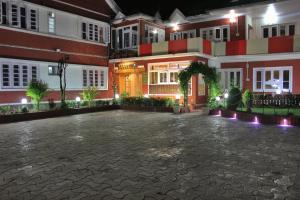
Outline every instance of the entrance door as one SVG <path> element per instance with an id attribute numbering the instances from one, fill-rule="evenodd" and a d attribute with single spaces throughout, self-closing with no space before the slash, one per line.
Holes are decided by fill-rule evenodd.
<path id="1" fill-rule="evenodd" d="M 131 73 L 129 74 L 123 74 L 119 76 L 119 83 L 120 93 L 122 94 L 126 92 L 129 96 L 138 96 L 142 95 L 142 73 Z"/>

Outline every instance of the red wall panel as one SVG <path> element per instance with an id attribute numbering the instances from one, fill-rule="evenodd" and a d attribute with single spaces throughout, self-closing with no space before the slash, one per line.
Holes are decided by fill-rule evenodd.
<path id="1" fill-rule="evenodd" d="M 246 47 L 247 43 L 246 40 L 239 40 L 237 41 L 231 41 L 226 43 L 226 54 L 227 56 L 236 55 L 245 55 L 246 53 Z"/>
<path id="2" fill-rule="evenodd" d="M 174 41 L 169 41 L 168 44 L 169 53 L 173 53 L 171 54 L 178 53 L 186 53 L 187 51 L 187 40 L 172 40 Z"/>
<path id="3" fill-rule="evenodd" d="M 139 47 L 139 55 L 142 56 L 148 56 L 152 55 L 152 44 L 141 44 Z"/>
<path id="4" fill-rule="evenodd" d="M 212 53 L 212 48 L 211 41 L 205 40 L 203 40 L 203 53 L 206 54 L 211 55 Z"/>
<path id="5" fill-rule="evenodd" d="M 269 53 L 276 53 L 289 52 L 293 52 L 293 43 L 294 41 L 293 36 L 286 36 L 282 37 L 277 37 L 269 38 Z"/>

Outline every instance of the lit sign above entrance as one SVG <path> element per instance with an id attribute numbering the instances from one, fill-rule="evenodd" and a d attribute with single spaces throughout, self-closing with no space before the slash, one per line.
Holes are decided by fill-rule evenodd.
<path id="1" fill-rule="evenodd" d="M 115 67 L 115 71 L 118 73 L 137 73 L 142 72 L 144 71 L 144 67 L 143 65 L 139 65 L 139 66 L 134 62 L 123 62 L 125 63 L 120 63 Z"/>

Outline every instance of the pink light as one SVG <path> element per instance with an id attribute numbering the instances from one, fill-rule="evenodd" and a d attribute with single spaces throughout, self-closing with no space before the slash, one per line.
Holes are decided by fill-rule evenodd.
<path id="1" fill-rule="evenodd" d="M 259 119 L 257 116 L 255 116 L 253 121 L 252 124 L 257 125 L 259 125 L 260 124 Z"/>
<path id="2" fill-rule="evenodd" d="M 222 116 L 222 112 L 223 111 L 219 110 L 217 115 L 215 116 Z"/>
<path id="3" fill-rule="evenodd" d="M 232 118 L 230 119 L 236 120 L 237 119 L 237 115 L 238 114 L 234 113 Z"/>
<path id="4" fill-rule="evenodd" d="M 291 127 L 290 122 L 285 118 L 281 121 L 280 126 L 283 127 Z"/>

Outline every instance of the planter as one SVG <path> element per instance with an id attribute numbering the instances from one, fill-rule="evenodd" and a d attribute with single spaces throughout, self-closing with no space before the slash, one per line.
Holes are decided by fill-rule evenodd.
<path id="1" fill-rule="evenodd" d="M 74 109 L 58 110 L 39 112 L 29 113 L 25 113 L 6 115 L 0 115 L 0 124 L 3 123 L 8 123 L 26 121 L 42 119 L 57 117 L 73 115 L 80 114 L 96 112 L 107 111 L 119 109 L 121 108 L 117 105 L 111 105 L 109 106 L 98 107 L 86 108 Z"/>
<path id="2" fill-rule="evenodd" d="M 153 112 L 169 112 L 173 113 L 173 108 L 171 107 L 163 107 L 147 106 L 131 105 L 123 105 L 122 104 L 121 109 L 125 110 L 136 111 Z"/>
<path id="3" fill-rule="evenodd" d="M 271 115 L 266 115 L 258 113 L 252 113 L 237 111 L 228 110 L 214 109 L 216 110 L 211 110 L 209 111 L 209 115 L 216 115 L 221 116 L 227 118 L 235 118 L 239 120 L 256 123 L 265 124 L 274 124 L 286 126 L 292 125 L 295 126 L 300 126 L 300 117 L 296 116 L 291 116 Z"/>

